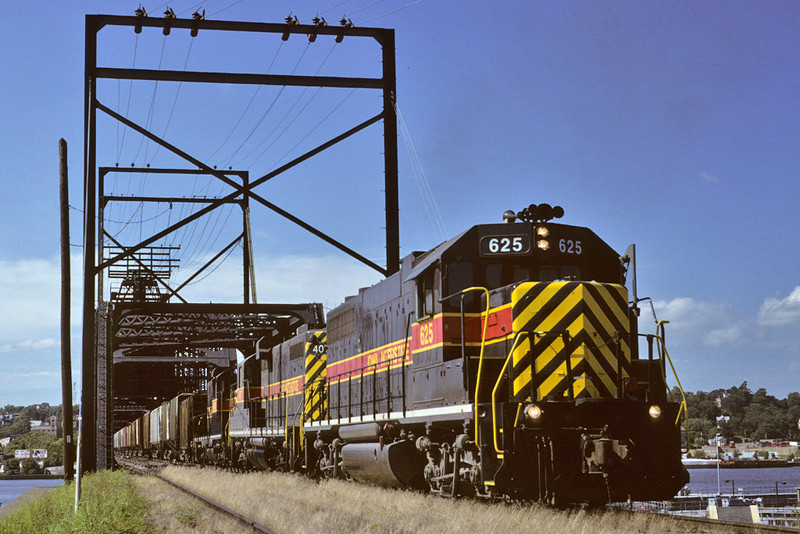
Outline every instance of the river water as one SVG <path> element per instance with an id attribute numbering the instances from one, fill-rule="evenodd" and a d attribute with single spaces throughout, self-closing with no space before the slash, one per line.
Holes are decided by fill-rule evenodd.
<path id="1" fill-rule="evenodd" d="M 690 480 L 686 487 L 691 493 L 700 494 L 715 494 L 719 491 L 723 494 L 730 494 L 732 486 L 737 494 L 774 494 L 777 482 L 778 493 L 795 493 L 795 487 L 800 485 L 800 466 L 790 467 L 754 468 L 725 468 L 719 469 L 719 487 L 718 483 L 718 472 L 716 468 L 689 468 Z"/>
<path id="2" fill-rule="evenodd" d="M 59 486 L 63 484 L 63 479 L 17 479 L 9 480 L 0 478 L 0 508 L 4 507 L 29 490 L 36 487 L 46 487 Z"/>

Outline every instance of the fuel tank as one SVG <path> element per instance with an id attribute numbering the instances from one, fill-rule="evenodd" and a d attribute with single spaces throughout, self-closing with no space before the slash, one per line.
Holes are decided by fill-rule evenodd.
<path id="1" fill-rule="evenodd" d="M 424 488 L 426 484 L 422 473 L 427 459 L 417 450 L 413 441 L 405 440 L 390 443 L 385 445 L 381 442 L 361 443 L 352 443 L 344 445 L 341 450 L 342 466 L 345 472 L 354 479 L 361 482 L 389 487 L 400 488 L 406 487 L 415 488 Z"/>

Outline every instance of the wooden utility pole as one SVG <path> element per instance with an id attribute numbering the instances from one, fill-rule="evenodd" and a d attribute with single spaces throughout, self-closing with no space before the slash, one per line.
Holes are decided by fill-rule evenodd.
<path id="1" fill-rule="evenodd" d="M 71 481 L 74 476 L 74 458 L 72 438 L 73 421 L 71 373 L 70 332 L 70 259 L 69 226 L 68 168 L 67 161 L 67 142 L 60 138 L 59 147 L 60 192 L 61 242 L 61 361 L 62 383 L 62 426 L 64 475 L 65 481 Z"/>

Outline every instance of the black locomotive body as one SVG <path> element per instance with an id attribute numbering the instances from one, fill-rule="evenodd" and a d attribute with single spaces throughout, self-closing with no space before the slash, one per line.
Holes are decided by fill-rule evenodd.
<path id="1" fill-rule="evenodd" d="M 235 373 L 222 374 L 209 383 L 208 411 L 193 423 L 195 457 L 242 467 L 307 471 L 319 476 L 342 477 L 389 486 L 426 489 L 445 496 L 466 495 L 531 499 L 556 503 L 670 499 L 689 479 L 681 463 L 681 425 L 686 404 L 671 398 L 666 382 L 666 353 L 661 335 L 639 336 L 637 303 L 625 288 L 626 263 L 588 228 L 557 224 L 548 220 L 561 209 L 535 205 L 504 223 L 478 225 L 424 253 L 414 253 L 403 259 L 400 270 L 372 287 L 364 288 L 327 314 L 327 328 L 310 324 L 278 345 L 260 348 L 238 365 Z M 646 338 L 647 354 L 639 354 L 639 337 Z"/>

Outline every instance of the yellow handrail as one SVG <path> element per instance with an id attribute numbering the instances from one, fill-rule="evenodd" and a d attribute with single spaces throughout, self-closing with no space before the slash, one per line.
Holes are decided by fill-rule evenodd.
<path id="1" fill-rule="evenodd" d="M 666 348 L 665 340 L 657 334 L 653 336 L 658 340 L 660 347 L 663 351 L 664 355 L 669 363 L 671 369 L 682 397 L 678 413 L 676 417 L 675 425 L 679 425 L 681 414 L 683 412 L 686 431 L 687 443 L 689 436 L 689 421 L 687 408 L 685 394 L 670 356 Z M 659 366 L 666 386 L 666 378 L 663 367 Z M 671 390 L 667 389 L 670 397 L 674 401 Z"/>
<path id="2" fill-rule="evenodd" d="M 505 374 L 508 364 L 511 359 L 519 341 L 523 336 L 527 336 L 527 332 L 518 332 L 515 338 L 511 348 L 502 368 L 492 392 L 493 438 L 495 451 L 498 455 L 502 455 L 503 451 L 499 449 L 497 437 L 498 433 L 497 426 L 497 413 L 495 401 L 498 389 L 501 383 L 505 378 Z"/>
<path id="3" fill-rule="evenodd" d="M 486 298 L 486 308 L 483 332 L 482 331 L 481 346 L 479 356 L 478 368 L 475 389 L 474 417 L 475 421 L 475 443 L 480 448 L 479 435 L 479 421 L 478 414 L 479 392 L 480 381 L 482 372 L 482 368 L 486 334 L 489 319 L 490 303 L 489 292 L 487 288 L 481 287 L 471 287 L 465 289 L 460 292 L 462 296 L 469 291 L 484 291 Z M 466 332 L 461 332 L 462 340 L 466 341 Z"/>

